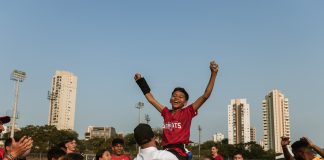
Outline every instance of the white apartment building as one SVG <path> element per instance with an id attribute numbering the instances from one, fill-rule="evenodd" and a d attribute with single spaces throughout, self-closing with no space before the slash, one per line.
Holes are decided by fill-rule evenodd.
<path id="1" fill-rule="evenodd" d="M 50 105 L 49 113 L 48 124 L 56 126 L 59 130 L 63 129 L 74 130 L 74 123 L 75 115 L 76 101 L 77 79 L 77 77 L 72 73 L 65 71 L 56 71 L 56 72 L 52 79 L 51 91 L 49 91 L 49 95 Z"/>
<path id="2" fill-rule="evenodd" d="M 95 138 L 101 138 L 108 139 L 112 137 L 116 137 L 117 135 L 116 131 L 114 127 L 102 127 L 88 126 L 87 131 L 85 134 L 85 139 L 87 140 Z"/>
<path id="3" fill-rule="evenodd" d="M 250 135 L 251 133 L 250 140 L 252 142 L 256 142 L 256 128 L 254 127 L 250 127 Z"/>
<path id="4" fill-rule="evenodd" d="M 290 124 L 289 115 L 288 98 L 284 98 L 286 97 L 278 90 L 272 90 L 272 91 L 268 93 L 262 103 L 263 117 L 263 126 L 264 130 L 263 133 L 263 137 L 264 149 L 267 150 L 273 150 L 277 153 L 282 153 L 281 140 L 281 136 L 290 137 Z"/>
<path id="5" fill-rule="evenodd" d="M 224 134 L 220 133 L 217 133 L 213 135 L 213 140 L 215 143 L 220 142 L 223 140 L 224 140 L 225 137 Z"/>
<path id="6" fill-rule="evenodd" d="M 228 105 L 228 138 L 229 144 L 235 144 L 246 143 L 250 142 L 250 108 L 248 103 L 247 105 L 247 100 L 245 99 L 232 99 L 230 105 Z"/>

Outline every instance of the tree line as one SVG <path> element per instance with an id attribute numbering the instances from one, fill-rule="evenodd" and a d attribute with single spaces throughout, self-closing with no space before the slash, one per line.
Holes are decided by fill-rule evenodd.
<path id="1" fill-rule="evenodd" d="M 31 136 L 34 141 L 32 152 L 37 153 L 46 153 L 48 149 L 57 145 L 61 142 L 68 138 L 73 138 L 77 140 L 77 147 L 80 152 L 87 154 L 94 154 L 97 150 L 107 148 L 111 148 L 112 139 L 117 137 L 111 137 L 107 139 L 101 138 L 95 138 L 88 140 L 84 140 L 78 139 L 79 135 L 75 131 L 69 130 L 58 130 L 55 126 L 51 126 L 47 125 L 41 126 L 28 125 L 28 126 L 21 128 L 21 130 L 15 133 L 15 138 L 18 139 L 24 135 Z M 213 145 L 217 146 L 220 154 L 226 159 L 232 157 L 234 152 L 241 151 L 246 159 L 274 159 L 275 155 L 274 151 L 264 151 L 262 147 L 254 142 L 248 142 L 250 143 L 231 145 L 233 144 L 228 144 L 228 140 L 226 138 L 220 142 L 206 141 L 200 145 L 200 153 L 202 157 L 210 154 L 210 150 Z M 137 152 L 137 146 L 134 137 L 132 133 L 126 135 L 123 137 L 119 137 L 124 139 L 125 143 L 125 150 L 131 154 L 131 155 L 135 156 Z M 199 148 L 198 144 L 190 144 L 186 147 L 195 155 L 199 155 Z M 162 136 L 162 129 L 154 129 L 155 134 L 157 138 L 157 143 L 160 143 Z M 10 136 L 7 132 L 4 136 L 6 138 Z M 157 148 L 162 149 L 161 146 Z"/>

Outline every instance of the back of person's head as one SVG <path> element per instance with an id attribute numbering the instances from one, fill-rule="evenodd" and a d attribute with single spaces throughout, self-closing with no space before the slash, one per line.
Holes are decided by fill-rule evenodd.
<path id="1" fill-rule="evenodd" d="M 64 160 L 82 160 L 85 158 L 79 153 L 69 153 L 64 156 Z"/>
<path id="2" fill-rule="evenodd" d="M 124 145 L 124 140 L 120 138 L 114 138 L 112 142 L 112 146 L 115 146 L 119 144 L 122 145 Z"/>
<path id="3" fill-rule="evenodd" d="M 98 160 L 103 157 L 105 152 L 108 152 L 110 155 L 110 151 L 107 149 L 102 149 L 98 151 L 97 151 L 96 155 L 95 160 Z"/>
<path id="4" fill-rule="evenodd" d="M 296 141 L 291 145 L 293 153 L 294 151 L 298 151 L 300 149 L 307 148 L 308 147 L 308 143 L 304 141 L 299 140 L 297 141 Z"/>
<path id="5" fill-rule="evenodd" d="M 65 155 L 66 154 L 65 151 L 64 152 L 61 148 L 55 147 L 51 148 L 49 151 L 48 149 L 47 156 L 48 160 L 57 160 L 61 157 L 63 158 Z"/>
<path id="6" fill-rule="evenodd" d="M 297 140 L 299 141 L 296 141 L 291 145 L 293 154 L 294 154 L 294 158 L 297 160 L 302 160 L 309 159 L 309 158 L 314 156 L 313 153 L 310 148 L 308 143 L 307 142 L 302 140 Z"/>
<path id="7" fill-rule="evenodd" d="M 177 91 L 182 92 L 185 96 L 186 101 L 190 100 L 189 99 L 189 95 L 185 89 L 181 87 L 177 87 L 173 90 L 172 95 Z"/>
<path id="8" fill-rule="evenodd" d="M 65 149 L 67 148 L 66 145 L 68 142 L 76 141 L 76 139 L 72 137 L 69 137 L 65 138 L 61 143 L 60 142 L 58 146 Z"/>
<path id="9" fill-rule="evenodd" d="M 237 151 L 235 152 L 234 152 L 233 156 L 233 160 L 243 160 L 243 153 L 241 151 Z"/>
<path id="10" fill-rule="evenodd" d="M 134 130 L 134 136 L 135 140 L 138 145 L 142 145 L 147 143 L 151 141 L 154 137 L 154 133 L 150 125 L 142 123 L 138 125 Z"/>

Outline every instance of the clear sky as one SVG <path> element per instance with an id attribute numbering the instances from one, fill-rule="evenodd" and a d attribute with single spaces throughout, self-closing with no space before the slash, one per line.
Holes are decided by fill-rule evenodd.
<path id="1" fill-rule="evenodd" d="M 147 80 L 155 96 L 161 103 L 169 106 L 169 97 L 174 87 L 181 86 L 188 90 L 192 102 L 203 93 L 209 78 L 209 62 L 214 59 L 219 63 L 220 69 L 214 90 L 210 98 L 199 111 L 199 115 L 193 121 L 191 128 L 191 139 L 197 143 L 198 137 L 197 127 L 201 124 L 203 141 L 211 139 L 213 133 L 221 132 L 227 136 L 227 106 L 232 98 L 246 98 L 251 108 L 251 125 L 257 127 L 257 140 L 262 138 L 262 122 L 261 105 L 265 95 L 273 89 L 280 89 L 289 100 L 292 140 L 295 140 L 302 136 L 308 136 L 323 147 L 324 143 L 323 115 L 324 79 L 323 65 L 324 53 L 324 0 L 306 1 L 293 0 L 281 1 L 261 1 L 257 0 L 239 1 L 171 1 L 108 1 L 104 0 L 92 1 L 57 0 L 53 1 L 34 0 L 26 1 L 4 1 L 0 2 L 0 113 L 5 114 L 12 108 L 14 97 L 14 82 L 10 80 L 10 74 L 15 69 L 27 72 L 27 79 L 22 83 L 18 108 L 20 115 L 17 123 L 22 127 L 29 124 L 42 125 L 47 124 L 49 108 L 46 91 L 50 90 L 51 79 L 56 70 L 67 70 L 78 76 L 77 100 L 75 128 L 82 139 L 88 125 L 115 127 L 118 132 L 130 133 L 138 122 L 138 110 L 134 105 L 141 100 L 146 104 L 141 115 L 148 114 L 152 118 L 150 123 L 154 128 L 162 126 L 162 117 L 145 99 L 133 78 L 135 72 L 140 72 Z"/>

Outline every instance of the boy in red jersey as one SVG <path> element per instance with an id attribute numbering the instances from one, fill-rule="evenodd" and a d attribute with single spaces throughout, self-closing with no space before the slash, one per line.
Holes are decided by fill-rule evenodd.
<path id="1" fill-rule="evenodd" d="M 164 119 L 162 145 L 165 149 L 173 153 L 177 156 L 179 160 L 187 159 L 187 155 L 185 150 L 184 145 L 189 143 L 190 133 L 190 129 L 192 118 L 197 115 L 197 111 L 202 105 L 209 97 L 213 89 L 215 81 L 218 71 L 218 64 L 215 63 L 215 61 L 210 62 L 210 67 L 211 73 L 209 81 L 205 91 L 203 95 L 198 98 L 195 102 L 186 107 L 189 96 L 185 89 L 179 87 L 175 88 L 170 99 L 170 102 L 173 108 L 170 110 L 166 107 L 158 102 L 153 96 L 148 85 L 143 77 L 139 73 L 135 74 L 134 78 L 137 83 L 141 89 L 146 98 L 161 114 Z"/>
<path id="2" fill-rule="evenodd" d="M 124 140 L 120 138 L 115 138 L 114 140 L 113 138 L 112 145 L 112 153 L 113 153 L 111 157 L 111 160 L 131 160 L 131 159 L 128 155 L 124 154 Z"/>

